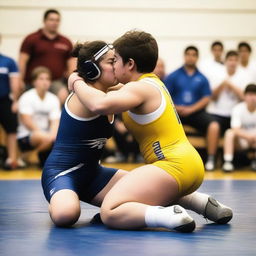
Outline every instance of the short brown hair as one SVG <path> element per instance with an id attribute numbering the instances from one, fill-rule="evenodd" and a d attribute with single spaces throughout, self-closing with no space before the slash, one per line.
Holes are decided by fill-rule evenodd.
<path id="1" fill-rule="evenodd" d="M 225 57 L 226 61 L 229 57 L 234 57 L 232 56 L 238 57 L 239 56 L 237 51 L 233 50 L 231 50 L 227 52 Z"/>
<path id="2" fill-rule="evenodd" d="M 47 73 L 49 76 L 51 80 L 51 72 L 47 67 L 41 66 L 37 66 L 39 67 L 34 68 L 31 73 L 31 82 L 33 82 L 37 79 L 39 75 L 43 73 Z"/>
<path id="3" fill-rule="evenodd" d="M 244 94 L 249 93 L 255 93 L 256 95 L 256 85 L 254 84 L 250 84 L 248 85 L 247 85 L 245 89 Z"/>
<path id="4" fill-rule="evenodd" d="M 49 9 L 47 10 L 46 10 L 43 16 L 43 20 L 45 21 L 48 17 L 49 15 L 53 13 L 58 15 L 59 17 L 60 15 L 59 11 L 58 11 L 55 9 Z"/>
<path id="5" fill-rule="evenodd" d="M 248 48 L 247 49 L 251 54 L 252 50 L 252 49 L 250 45 L 249 44 L 249 43 L 242 41 L 244 42 L 240 42 L 238 45 L 238 50 L 241 50 L 242 47 Z"/>
<path id="6" fill-rule="evenodd" d="M 137 71 L 143 73 L 147 73 L 153 71 L 156 65 L 158 57 L 158 47 L 157 43 L 155 39 L 151 34 L 141 31 L 132 30 L 127 32 L 116 40 L 115 40 L 113 44 L 115 49 L 122 59 L 125 65 L 131 58 L 135 61 L 137 67 Z"/>

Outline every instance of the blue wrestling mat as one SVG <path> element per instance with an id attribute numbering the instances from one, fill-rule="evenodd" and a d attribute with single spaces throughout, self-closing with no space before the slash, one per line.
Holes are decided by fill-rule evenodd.
<path id="1" fill-rule="evenodd" d="M 229 225 L 219 225 L 208 222 L 200 216 L 190 212 L 195 219 L 197 226 L 195 232 L 188 234 L 159 230 L 127 231 L 111 230 L 100 224 L 91 224 L 90 220 L 99 209 L 82 202 L 82 212 L 79 222 L 72 228 L 65 229 L 55 227 L 50 220 L 47 209 L 47 203 L 43 196 L 39 180 L 2 181 L 0 183 L 0 256 L 7 256 L 21 255 L 28 256 L 71 256 L 75 255 L 94 256 L 136 255 L 151 256 L 165 255 L 182 256 L 224 256 L 228 255 L 237 256 L 256 256 L 256 203 L 255 199 L 256 191 L 256 181 L 238 180 L 208 180 L 204 182 L 199 191 L 211 194 L 217 199 L 233 208 L 234 216 Z"/>

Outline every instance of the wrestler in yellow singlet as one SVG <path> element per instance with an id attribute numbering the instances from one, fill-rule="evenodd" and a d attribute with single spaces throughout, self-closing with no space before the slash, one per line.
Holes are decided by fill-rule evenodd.
<path id="1" fill-rule="evenodd" d="M 204 176 L 204 166 L 200 156 L 188 140 L 186 136 L 179 118 L 174 106 L 172 100 L 168 91 L 158 77 L 151 73 L 149 73 L 141 76 L 138 80 L 142 80 L 152 86 L 156 87 L 160 90 L 162 97 L 161 105 L 154 112 L 143 115 L 139 115 L 128 111 L 123 113 L 123 121 L 128 130 L 132 133 L 139 144 L 141 152 L 147 164 L 152 164 L 164 170 L 169 173 L 175 178 L 179 185 L 179 189 L 180 195 L 184 195 L 189 194 L 197 189 L 202 183 Z"/>

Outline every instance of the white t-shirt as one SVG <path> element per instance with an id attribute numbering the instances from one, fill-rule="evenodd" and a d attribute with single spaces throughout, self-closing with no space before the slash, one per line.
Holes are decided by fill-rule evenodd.
<path id="1" fill-rule="evenodd" d="M 231 128 L 240 128 L 245 130 L 250 133 L 256 133 L 256 110 L 252 112 L 249 111 L 245 102 L 242 102 L 238 104 L 233 108 L 231 118 Z"/>
<path id="2" fill-rule="evenodd" d="M 218 100 L 212 100 L 207 107 L 207 112 L 221 116 L 226 117 L 230 117 L 233 108 L 238 102 L 239 104 L 239 99 L 235 94 L 234 92 L 227 89 L 224 89 L 219 95 L 217 99 Z M 213 90 L 221 84 L 224 80 L 228 80 L 234 85 L 241 89 L 243 92 L 245 88 L 250 82 L 250 78 L 247 73 L 241 70 L 242 69 L 237 69 L 237 71 L 231 76 L 229 76 L 226 70 L 216 79 L 216 84 L 212 84 L 211 90 L 212 89 Z"/>
<path id="3" fill-rule="evenodd" d="M 22 114 L 31 115 L 34 121 L 41 130 L 46 131 L 49 129 L 49 120 L 55 120 L 60 118 L 60 103 L 58 98 L 54 94 L 50 92 L 46 92 L 44 99 L 41 99 L 37 93 L 36 89 L 33 88 L 24 93 L 19 99 L 18 108 L 19 113 Z M 19 139 L 30 135 L 31 131 L 27 129 L 25 125 L 24 125 L 19 121 L 17 136 Z"/>
<path id="4" fill-rule="evenodd" d="M 256 62 L 254 61 L 250 61 L 246 67 L 239 65 L 239 69 L 240 69 L 247 73 L 250 78 L 250 83 L 256 83 Z"/>
<path id="5" fill-rule="evenodd" d="M 219 80 L 223 79 L 223 73 L 225 73 L 225 66 L 222 64 L 216 61 L 212 58 L 204 60 L 203 61 L 199 63 L 199 69 L 207 78 L 209 82 L 211 89 L 215 84 L 219 83 Z"/>

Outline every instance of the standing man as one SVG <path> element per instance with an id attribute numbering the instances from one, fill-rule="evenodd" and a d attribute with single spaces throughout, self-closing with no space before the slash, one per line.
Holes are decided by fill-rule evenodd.
<path id="1" fill-rule="evenodd" d="M 51 9 L 44 12 L 44 27 L 27 36 L 24 40 L 21 46 L 19 60 L 19 64 L 21 75 L 22 85 L 31 88 L 30 80 L 31 72 L 35 67 L 44 66 L 50 70 L 52 74 L 52 84 L 50 91 L 57 95 L 63 105 L 68 93 L 65 81 L 67 77 L 75 68 L 75 59 L 71 57 L 71 53 L 73 46 L 69 39 L 61 35 L 58 31 L 61 17 L 59 11 Z"/>
<path id="2" fill-rule="evenodd" d="M 18 67 L 13 59 L 4 55 L 0 54 L 0 115 L 0 123 L 1 124 L 6 133 L 7 158 L 4 165 L 4 169 L 14 169 L 18 167 L 17 156 L 17 143 L 16 139 L 17 123 L 17 101 L 20 94 L 19 79 Z"/>
<path id="3" fill-rule="evenodd" d="M 172 97 L 178 113 L 183 124 L 187 124 L 195 128 L 200 132 L 206 134 L 208 158 L 205 167 L 208 170 L 214 170 L 214 165 L 212 165 L 218 147 L 219 125 L 210 114 L 206 113 L 205 109 L 210 100 L 211 92 L 207 78 L 197 69 L 196 64 L 198 60 L 199 53 L 197 48 L 193 46 L 188 46 L 184 52 L 184 64 L 183 66 L 167 76 L 164 82 Z"/>

